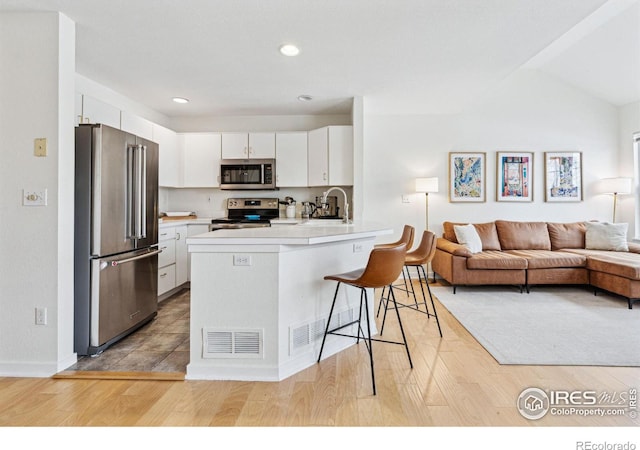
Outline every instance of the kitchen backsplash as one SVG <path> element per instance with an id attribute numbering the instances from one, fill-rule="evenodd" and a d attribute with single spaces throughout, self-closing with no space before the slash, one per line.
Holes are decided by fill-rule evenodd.
<path id="1" fill-rule="evenodd" d="M 329 187 L 308 188 L 304 187 L 296 188 L 283 188 L 279 190 L 237 191 L 230 191 L 206 188 L 167 188 L 161 187 L 159 191 L 159 212 L 174 211 L 194 211 L 198 217 L 207 217 L 216 218 L 226 216 L 226 199 L 231 198 L 246 197 L 269 198 L 277 197 L 281 200 L 288 196 L 292 197 L 296 202 L 296 216 L 300 215 L 301 202 L 306 201 L 314 202 L 316 196 L 320 196 Z M 338 205 L 342 212 L 344 200 L 339 192 L 333 192 L 329 195 L 338 195 Z M 345 188 L 349 198 L 349 202 L 352 203 L 352 188 Z M 285 213 L 282 205 L 280 213 L 283 218 Z"/>

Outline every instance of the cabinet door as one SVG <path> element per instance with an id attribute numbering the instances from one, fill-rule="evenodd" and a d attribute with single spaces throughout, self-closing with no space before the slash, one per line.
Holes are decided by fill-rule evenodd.
<path id="1" fill-rule="evenodd" d="M 113 106 L 92 97 L 85 95 L 84 94 L 82 102 L 82 123 L 103 124 L 110 126 L 117 129 L 121 129 L 120 110 Z"/>
<path id="2" fill-rule="evenodd" d="M 159 144 L 159 186 L 174 187 L 181 187 L 181 177 L 182 163 L 178 146 L 178 135 L 174 131 L 156 124 L 153 124 L 153 141 Z"/>
<path id="3" fill-rule="evenodd" d="M 275 138 L 275 133 L 250 133 L 248 138 L 249 146 L 249 158 L 275 158 L 276 151 Z"/>
<path id="4" fill-rule="evenodd" d="M 176 227 L 175 238 L 176 245 L 175 252 L 176 256 L 175 283 L 177 287 L 188 281 L 188 251 L 186 241 L 188 230 L 187 225 L 184 225 Z"/>
<path id="5" fill-rule="evenodd" d="M 219 187 L 220 162 L 221 146 L 221 135 L 216 133 L 186 133 L 180 135 L 181 148 L 183 160 L 183 187 Z"/>
<path id="6" fill-rule="evenodd" d="M 329 176 L 329 185 L 353 185 L 353 131 L 352 126 L 330 126 L 328 130 L 328 145 L 329 153 L 328 158 L 329 166 L 328 170 Z"/>
<path id="7" fill-rule="evenodd" d="M 314 130 L 308 132 L 308 186 L 324 186 L 328 185 L 328 129 L 329 128 L 325 127 L 320 129 Z"/>
<path id="8" fill-rule="evenodd" d="M 222 159 L 245 159 L 249 158 L 249 154 L 248 133 L 222 133 L 222 152 L 221 150 Z"/>
<path id="9" fill-rule="evenodd" d="M 276 133 L 276 182 L 277 186 L 288 187 L 306 187 L 308 178 L 307 159 L 307 132 L 292 132 L 290 133 Z"/>

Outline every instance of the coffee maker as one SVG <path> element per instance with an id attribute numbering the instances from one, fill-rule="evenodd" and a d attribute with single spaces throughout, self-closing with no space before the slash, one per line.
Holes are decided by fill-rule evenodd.
<path id="1" fill-rule="evenodd" d="M 339 208 L 337 202 L 338 199 L 337 196 L 327 196 L 325 204 L 322 201 L 323 197 L 316 197 L 315 200 L 316 211 L 315 212 L 315 217 L 320 219 L 325 218 L 325 219 L 332 218 L 339 218 Z"/>

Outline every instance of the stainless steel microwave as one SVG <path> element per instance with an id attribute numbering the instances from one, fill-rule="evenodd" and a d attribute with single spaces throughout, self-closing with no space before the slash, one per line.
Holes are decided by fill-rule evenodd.
<path id="1" fill-rule="evenodd" d="M 276 184 L 275 159 L 226 159 L 221 160 L 220 173 L 220 188 L 228 190 L 237 190 L 276 189 Z"/>

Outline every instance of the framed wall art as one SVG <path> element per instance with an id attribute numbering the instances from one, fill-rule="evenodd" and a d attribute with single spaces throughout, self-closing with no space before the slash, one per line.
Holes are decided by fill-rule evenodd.
<path id="1" fill-rule="evenodd" d="M 533 197 L 533 153 L 529 152 L 497 152 L 496 187 L 497 201 L 532 202 Z"/>
<path id="2" fill-rule="evenodd" d="M 581 202 L 583 197 L 582 186 L 582 152 L 545 152 L 545 202 Z"/>
<path id="3" fill-rule="evenodd" d="M 486 154 L 482 152 L 477 153 L 449 152 L 449 192 L 450 202 L 484 202 L 486 197 L 485 192 Z"/>

